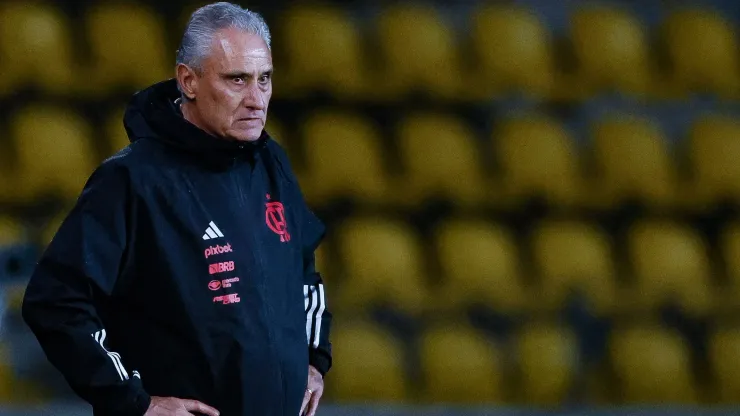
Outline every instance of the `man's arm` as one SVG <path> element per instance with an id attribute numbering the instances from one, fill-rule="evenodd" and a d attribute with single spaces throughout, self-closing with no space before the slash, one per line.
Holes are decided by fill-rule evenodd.
<path id="1" fill-rule="evenodd" d="M 304 288 L 304 303 L 306 314 L 306 329 L 309 351 L 309 363 L 323 376 L 328 372 L 332 364 L 331 344 L 329 339 L 332 315 L 327 306 L 326 293 L 321 275 L 315 268 L 315 251 L 324 235 L 324 227 L 311 211 L 306 208 L 306 214 L 304 218 Z"/>
<path id="2" fill-rule="evenodd" d="M 140 416 L 147 412 L 151 399 L 144 390 L 138 372 L 126 366 L 125 357 L 110 349 L 110 336 L 97 311 L 97 307 L 108 302 L 118 281 L 118 275 L 129 236 L 130 217 L 136 206 L 125 171 L 109 163 L 104 164 L 92 175 L 75 206 L 44 253 L 28 284 L 22 308 L 23 318 L 36 336 L 48 359 L 63 375 L 74 391 L 93 406 L 94 411 L 108 415 L 123 416 Z"/>

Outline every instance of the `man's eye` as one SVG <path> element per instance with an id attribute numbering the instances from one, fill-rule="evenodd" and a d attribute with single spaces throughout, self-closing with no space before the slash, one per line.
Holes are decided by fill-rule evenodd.
<path id="1" fill-rule="evenodd" d="M 260 77 L 259 80 L 260 83 L 267 83 L 269 81 L 270 77 L 269 75 L 264 75 Z"/>
<path id="2" fill-rule="evenodd" d="M 240 77 L 233 77 L 232 80 L 236 83 L 240 84 L 244 83 L 244 78 Z"/>

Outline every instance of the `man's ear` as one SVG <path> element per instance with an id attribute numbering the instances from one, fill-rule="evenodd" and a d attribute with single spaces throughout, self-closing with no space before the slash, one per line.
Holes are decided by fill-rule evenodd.
<path id="1" fill-rule="evenodd" d="M 183 93 L 187 98 L 191 100 L 195 99 L 197 94 L 198 84 L 198 77 L 195 71 L 190 67 L 184 64 L 178 64 L 176 70 L 177 80 L 180 87 Z"/>

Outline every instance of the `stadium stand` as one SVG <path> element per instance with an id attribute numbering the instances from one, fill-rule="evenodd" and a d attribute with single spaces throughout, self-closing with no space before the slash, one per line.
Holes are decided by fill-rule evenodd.
<path id="1" fill-rule="evenodd" d="M 28 201 L 51 194 L 58 194 L 65 199 L 76 199 L 84 184 L 94 169 L 94 164 L 98 159 L 93 149 L 93 135 L 90 125 L 80 114 L 71 109 L 42 103 L 38 103 L 18 108 L 11 121 L 11 136 L 14 141 L 13 145 L 16 151 L 18 167 L 16 174 L 18 179 L 13 192 L 17 199 Z"/>
<path id="2" fill-rule="evenodd" d="M 408 376 L 405 374 L 403 362 L 403 346 L 390 334 L 375 324 L 369 323 L 360 318 L 350 324 L 338 325 L 333 340 L 333 348 L 336 353 L 336 360 L 342 360 L 343 365 L 336 368 L 337 377 L 344 382 L 328 385 L 328 395 L 339 401 L 363 401 L 376 400 L 386 402 L 400 402 L 410 397 Z"/>
<path id="3" fill-rule="evenodd" d="M 553 324 L 536 323 L 525 326 L 517 335 L 517 357 L 520 363 L 521 385 L 521 402 L 543 406 L 554 406 L 567 401 L 570 394 L 575 385 L 575 377 L 578 365 L 578 353 L 576 336 L 569 331 Z"/>
<path id="4" fill-rule="evenodd" d="M 467 83 L 466 94 L 473 99 L 485 100 L 494 97 L 525 93 L 534 97 L 545 98 L 553 94 L 555 75 L 554 52 L 550 35 L 540 20 L 527 8 L 496 5 L 488 5 L 474 12 L 472 19 L 472 47 L 475 61 L 479 63 L 480 73 L 474 76 L 478 79 Z"/>
<path id="5" fill-rule="evenodd" d="M 567 208 L 575 206 L 582 195 L 580 159 L 574 141 L 560 121 L 547 116 L 537 114 L 533 115 L 517 115 L 500 121 L 491 135 L 490 144 L 497 166 L 501 173 L 500 178 L 501 183 L 492 195 L 493 203 L 516 209 L 532 199 L 541 199 L 557 207 Z"/>
<path id="6" fill-rule="evenodd" d="M 304 193 L 311 204 L 325 204 L 332 198 L 347 196 L 367 204 L 382 204 L 388 196 L 389 181 L 385 171 L 382 144 L 377 129 L 373 122 L 359 114 L 327 110 L 311 114 L 301 127 L 304 144 L 307 169 Z"/>
<path id="7" fill-rule="evenodd" d="M 140 3 L 127 2 L 119 3 L 101 3 L 92 3 L 85 17 L 85 34 L 89 42 L 91 61 L 86 74 L 83 93 L 99 97 L 107 91 L 125 87 L 137 89 L 174 75 L 173 63 L 174 59 L 173 53 L 168 53 L 167 43 L 164 26 L 156 13 Z"/>
<path id="8" fill-rule="evenodd" d="M 538 225 L 533 236 L 533 257 L 539 271 L 540 279 L 540 286 L 538 306 L 548 308 L 552 311 L 560 310 L 572 297 L 584 297 L 595 313 L 606 314 L 612 312 L 617 302 L 616 278 L 610 241 L 607 235 L 594 226 L 583 222 L 560 220 L 550 220 Z"/>
<path id="9" fill-rule="evenodd" d="M 740 85 L 740 74 L 738 74 L 738 42 L 736 30 L 727 19 L 709 8 L 704 9 L 684 7 L 668 14 L 662 33 L 673 71 L 673 75 L 677 90 L 685 92 L 708 92 L 724 97 L 738 98 L 738 89 Z"/>
<path id="10" fill-rule="evenodd" d="M 664 404 L 740 404 L 740 323 L 740 106 L 740 68 L 737 1 L 667 2 L 658 0 L 589 2 L 540 0 L 445 2 L 297 2 L 253 0 L 247 5 L 264 12 L 274 34 L 275 87 L 266 129 L 288 150 L 308 201 L 329 228 L 316 259 L 337 321 L 333 339 L 336 364 L 326 382 L 328 403 L 519 404 L 533 406 Z M 135 1 L 0 1 L 0 323 L 0 404 L 67 400 L 71 392 L 44 393 L 54 369 L 30 354 L 33 339 L 19 320 L 20 297 L 38 255 L 52 237 L 97 163 L 130 144 L 121 120 L 126 102 L 136 90 L 172 76 L 176 51 L 185 21 L 196 6 Z M 17 355 L 41 368 L 29 372 Z M 591 376 L 605 383 L 594 387 Z"/>
<path id="11" fill-rule="evenodd" d="M 596 93 L 617 91 L 628 95 L 647 96 L 650 83 L 650 63 L 646 35 L 643 28 L 633 15 L 627 11 L 614 7 L 596 5 L 592 7 L 584 7 L 574 12 L 572 18 L 571 35 L 577 67 L 577 89 L 587 97 Z"/>
<path id="12" fill-rule="evenodd" d="M 689 404 L 698 402 L 697 389 L 690 368 L 688 348 L 678 335 L 668 330 L 646 325 L 618 329 L 613 335 L 613 340 L 610 346 L 611 357 L 620 388 L 621 402 L 630 404 L 651 403 L 666 403 Z"/>
<path id="13" fill-rule="evenodd" d="M 677 169 L 670 151 L 668 142 L 656 122 L 648 118 L 617 114 L 611 114 L 593 123 L 591 133 L 593 138 L 592 149 L 597 179 L 593 187 L 594 205 L 599 207 L 608 208 L 635 201 L 657 210 L 666 210 L 679 202 L 677 198 L 678 186 Z"/>
<path id="14" fill-rule="evenodd" d="M 500 352 L 492 343 L 475 330 L 461 326 L 458 322 L 448 324 L 439 324 L 426 330 L 422 337 L 420 351 L 424 380 L 424 396 L 427 401 L 437 401 L 445 403 L 494 403 L 503 401 L 503 375 Z"/>
<path id="15" fill-rule="evenodd" d="M 0 6 L 0 71 L 3 81 L 0 87 L 0 97 L 13 93 L 17 90 L 29 87 L 38 89 L 49 95 L 67 94 L 74 90 L 74 75 L 78 70 L 74 57 L 72 34 L 69 19 L 53 5 L 45 3 L 22 4 L 18 2 L 2 2 Z"/>
<path id="16" fill-rule="evenodd" d="M 529 307 L 526 303 L 527 295 L 523 279 L 518 248 L 511 232 L 502 226 L 478 219 L 451 218 L 438 225 L 435 231 L 434 241 L 442 276 L 442 283 L 437 288 L 437 310 L 452 312 L 483 305 L 489 308 L 509 313 L 520 313 Z"/>

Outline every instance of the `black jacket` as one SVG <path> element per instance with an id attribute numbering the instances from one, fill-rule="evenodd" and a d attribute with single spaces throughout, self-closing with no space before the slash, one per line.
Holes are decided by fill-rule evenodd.
<path id="1" fill-rule="evenodd" d="M 43 255 L 28 285 L 23 305 L 23 317 L 37 337 L 51 363 L 60 370 L 75 392 L 91 404 L 95 415 L 143 415 L 153 395 L 196 399 L 217 408 L 223 416 L 298 415 L 305 390 L 309 363 L 325 374 L 331 366 L 329 335 L 331 315 L 325 306 L 323 281 L 314 268 L 314 252 L 325 232 L 322 224 L 307 207 L 283 149 L 265 133 L 257 142 L 240 144 L 214 138 L 185 120 L 174 102 L 180 96 L 173 79 L 136 93 L 126 111 L 124 123 L 132 144 L 101 164 L 91 176 L 76 204 Z"/>

